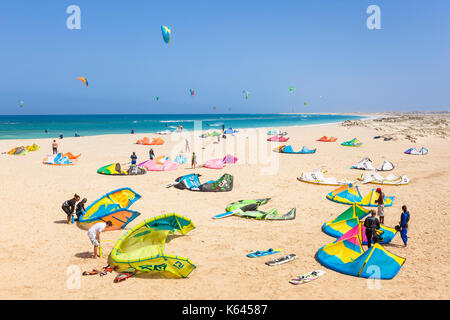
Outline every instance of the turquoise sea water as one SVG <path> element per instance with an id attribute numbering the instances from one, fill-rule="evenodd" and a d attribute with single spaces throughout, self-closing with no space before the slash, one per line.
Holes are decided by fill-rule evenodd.
<path id="1" fill-rule="evenodd" d="M 57 138 L 61 132 L 66 137 L 72 137 L 76 131 L 81 136 L 88 136 L 104 134 L 119 134 L 130 133 L 133 128 L 135 134 L 157 132 L 163 130 L 175 130 L 179 124 L 186 130 L 194 130 L 194 121 L 202 121 L 202 130 L 214 129 L 221 130 L 223 125 L 227 128 L 238 128 L 280 127 L 319 124 L 341 122 L 346 120 L 364 118 L 359 116 L 337 115 L 297 114 L 188 114 L 178 115 L 174 114 L 168 115 L 140 115 L 33 115 L 11 116 L 0 116 L 0 139 L 22 139 L 45 138 Z"/>

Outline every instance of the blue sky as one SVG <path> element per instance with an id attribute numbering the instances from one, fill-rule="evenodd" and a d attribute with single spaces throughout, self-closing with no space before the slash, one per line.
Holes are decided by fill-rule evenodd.
<path id="1" fill-rule="evenodd" d="M 381 0 L 311 1 L 233 1 L 127 1 L 39 1 L 5 0 L 0 3 L 0 65 L 3 75 L 0 79 L 0 114 L 167 113 L 210 113 L 215 105 L 217 113 L 255 113 L 298 112 L 320 112 L 448 110 L 450 102 L 450 1 Z M 69 30 L 66 26 L 66 8 L 73 3 L 81 7 L 81 30 Z M 381 8 L 381 30 L 370 30 L 366 27 L 367 7 L 373 3 Z M 160 25 L 172 27 L 172 39 L 170 45 L 163 42 Z M 88 89 L 76 79 L 84 75 L 89 81 Z M 189 87 L 197 90 L 194 99 L 188 94 Z M 249 90 L 249 100 L 244 100 L 242 89 Z M 289 93 L 289 86 L 295 86 L 294 94 Z M 23 98 L 25 105 L 19 109 L 19 102 Z"/>

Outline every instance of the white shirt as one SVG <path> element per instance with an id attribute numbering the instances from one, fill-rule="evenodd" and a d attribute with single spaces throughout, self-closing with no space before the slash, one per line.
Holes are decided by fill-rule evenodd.
<path id="1" fill-rule="evenodd" d="M 88 234 L 89 238 L 96 238 L 97 234 L 97 232 L 102 232 L 106 227 L 106 223 L 102 222 L 100 222 L 95 224 L 88 230 Z"/>

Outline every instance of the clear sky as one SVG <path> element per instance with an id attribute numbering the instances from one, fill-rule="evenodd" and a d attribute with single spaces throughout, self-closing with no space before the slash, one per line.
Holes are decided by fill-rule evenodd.
<path id="1" fill-rule="evenodd" d="M 219 113 L 257 113 L 296 112 L 320 112 L 450 110 L 450 0 L 370 0 L 306 0 L 279 1 L 253 0 L 109 1 L 91 0 L 49 1 L 2 0 L 0 4 L 0 114 L 149 113 L 211 113 L 214 106 Z M 70 30 L 66 27 L 67 7 L 74 4 L 81 8 L 81 30 Z M 381 30 L 369 30 L 366 25 L 368 5 L 378 5 L 381 10 Z M 163 43 L 160 25 L 168 25 L 172 30 L 171 44 Z M 76 79 L 84 75 L 89 81 L 88 89 Z M 243 89 L 249 90 L 249 100 L 243 98 Z M 189 88 L 196 89 L 195 98 L 189 95 Z M 24 108 L 19 107 L 19 100 L 24 100 Z M 295 87 L 294 93 L 288 92 L 291 86 Z"/>

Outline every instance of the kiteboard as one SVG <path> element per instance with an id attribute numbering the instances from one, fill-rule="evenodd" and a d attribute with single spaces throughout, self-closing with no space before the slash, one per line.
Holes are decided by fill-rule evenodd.
<path id="1" fill-rule="evenodd" d="M 234 212 L 224 212 L 226 213 L 219 214 L 215 216 L 213 216 L 213 219 L 217 219 L 224 218 L 229 216 L 234 215 Z"/>
<path id="2" fill-rule="evenodd" d="M 325 271 L 319 270 L 314 270 L 314 271 L 302 275 L 296 278 L 291 279 L 289 282 L 292 284 L 296 285 L 306 283 L 314 280 L 317 279 L 325 274 Z"/>
<path id="3" fill-rule="evenodd" d="M 298 257 L 294 254 L 290 254 L 283 257 L 271 260 L 266 262 L 265 264 L 269 266 L 273 266 L 278 265 L 289 262 L 297 258 Z"/>
<path id="4" fill-rule="evenodd" d="M 247 257 L 252 258 L 260 257 L 268 255 L 270 255 L 281 252 L 281 249 L 273 249 L 271 248 L 265 251 L 258 251 L 251 253 L 247 254 Z"/>

